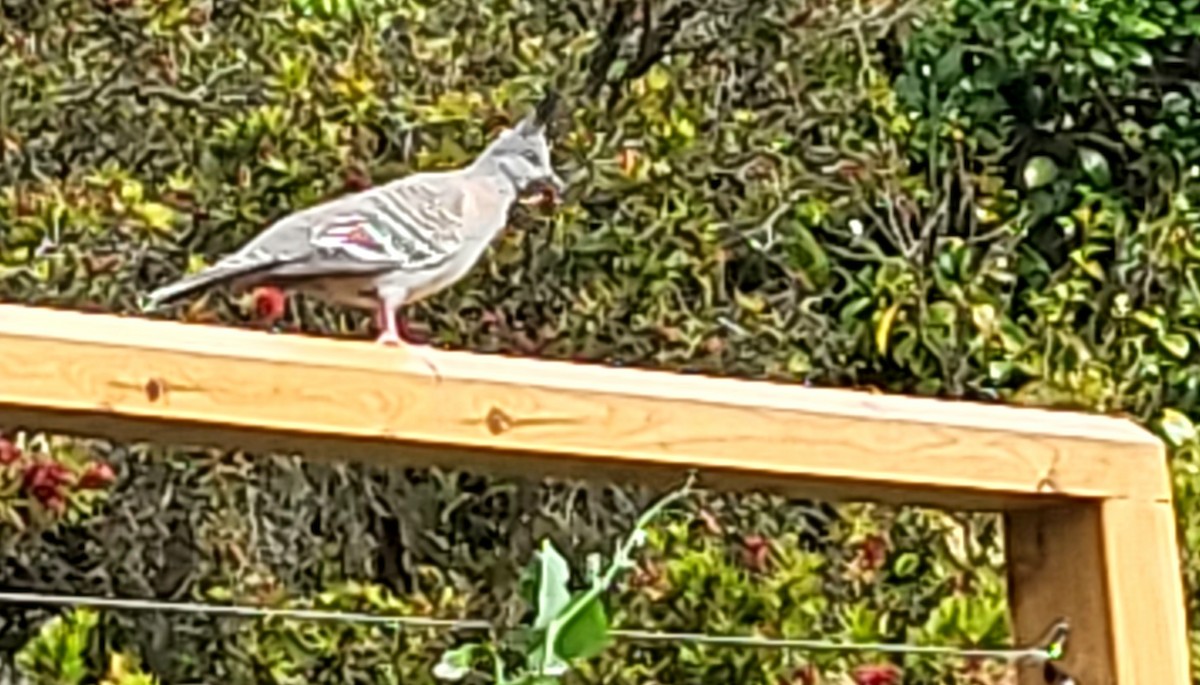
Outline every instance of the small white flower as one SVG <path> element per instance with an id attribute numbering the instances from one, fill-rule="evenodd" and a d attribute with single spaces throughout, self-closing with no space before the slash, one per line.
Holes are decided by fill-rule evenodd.
<path id="1" fill-rule="evenodd" d="M 932 72 L 931 67 L 927 64 L 921 66 L 921 75 L 927 78 L 931 76 Z"/>
<path id="2" fill-rule="evenodd" d="M 862 236 L 864 232 L 864 225 L 859 219 L 855 218 L 849 221 L 849 228 L 852 234 L 856 237 Z"/>
<path id="3" fill-rule="evenodd" d="M 1200 178 L 1200 165 L 1193 165 L 1189 170 L 1190 176 L 1194 178 Z"/>
<path id="4" fill-rule="evenodd" d="M 1113 313 L 1116 317 L 1121 318 L 1127 317 L 1131 310 L 1129 295 L 1125 293 L 1119 293 L 1113 297 L 1112 307 Z"/>
<path id="5" fill-rule="evenodd" d="M 631 539 L 631 547 L 636 549 L 642 547 L 645 543 L 647 539 L 647 533 L 643 530 L 639 529 L 633 532 Z"/>

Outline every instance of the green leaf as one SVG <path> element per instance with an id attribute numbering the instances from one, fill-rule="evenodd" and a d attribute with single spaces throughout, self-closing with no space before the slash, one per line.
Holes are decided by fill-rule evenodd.
<path id="1" fill-rule="evenodd" d="M 1149 67 L 1153 65 L 1154 61 L 1153 57 L 1149 51 L 1144 47 L 1138 44 L 1130 44 L 1125 47 L 1125 51 L 1134 65 L 1142 67 Z"/>
<path id="2" fill-rule="evenodd" d="M 87 655 L 89 645 L 99 620 L 98 613 L 88 609 L 77 609 L 69 613 L 60 615 L 43 624 L 37 635 L 16 653 L 17 669 L 32 682 L 52 682 L 56 685 L 80 685 L 89 675 Z"/>
<path id="3" fill-rule="evenodd" d="M 901 302 L 895 302 L 884 311 L 876 327 L 875 338 L 876 345 L 881 355 L 886 356 L 888 352 L 888 348 L 893 324 L 901 306 Z"/>
<path id="4" fill-rule="evenodd" d="M 608 618 L 599 597 L 592 597 L 559 631 L 556 652 L 565 659 L 586 659 L 598 655 L 609 645 L 610 641 Z M 585 594 L 581 593 L 575 597 L 573 604 L 585 599 Z"/>
<path id="5" fill-rule="evenodd" d="M 1196 439 L 1197 435 L 1196 428 L 1188 416 L 1174 409 L 1165 408 L 1159 421 L 1162 432 L 1170 443 L 1176 446 L 1181 446 Z"/>
<path id="6" fill-rule="evenodd" d="M 124 653 L 116 653 L 111 655 L 107 675 L 100 685 L 159 685 L 159 680 L 155 675 L 147 673 L 140 668 L 134 657 Z"/>
<path id="7" fill-rule="evenodd" d="M 957 321 L 958 315 L 958 309 L 954 303 L 946 301 L 938 301 L 929 305 L 927 309 L 928 313 L 928 323 L 935 325 L 952 325 Z"/>
<path id="8" fill-rule="evenodd" d="M 955 45 L 946 51 L 936 62 L 933 71 L 934 78 L 940 83 L 948 84 L 958 80 L 962 75 L 962 62 L 965 49 L 963 45 Z"/>
<path id="9" fill-rule="evenodd" d="M 1117 66 L 1115 59 L 1108 53 L 1098 48 L 1094 47 L 1089 49 L 1088 54 L 1093 63 L 1099 68 L 1110 71 L 1115 70 Z"/>
<path id="10" fill-rule="evenodd" d="M 1127 26 L 1134 35 L 1144 40 L 1153 40 L 1165 36 L 1165 31 L 1160 25 L 1141 17 L 1134 17 L 1128 20 Z"/>
<path id="11" fill-rule="evenodd" d="M 918 556 L 911 552 L 905 552 L 898 556 L 893 567 L 893 572 L 897 577 L 906 578 L 914 576 L 919 568 L 920 560 Z"/>
<path id="12" fill-rule="evenodd" d="M 146 202 L 136 206 L 135 211 L 141 220 L 150 228 L 160 231 L 166 231 L 172 227 L 175 217 L 175 213 L 173 209 L 163 204 L 152 202 Z"/>
<path id="13" fill-rule="evenodd" d="M 681 116 L 675 124 L 675 129 L 681 137 L 690 140 L 694 138 L 696 134 L 695 125 L 688 119 Z"/>
<path id="14" fill-rule="evenodd" d="M 1179 359 L 1186 359 L 1190 350 L 1190 344 L 1188 339 L 1185 335 L 1176 333 L 1170 333 L 1160 336 L 1159 341 L 1168 352 Z"/>
<path id="15" fill-rule="evenodd" d="M 457 648 L 443 652 L 440 660 L 434 667 L 432 672 L 435 678 L 450 681 L 458 681 L 470 674 L 475 656 L 481 648 L 479 644 L 473 643 L 468 643 Z"/>
<path id="16" fill-rule="evenodd" d="M 1144 326 L 1161 334 L 1165 329 L 1165 324 L 1161 318 L 1143 310 L 1139 310 L 1132 314 L 1133 319 Z"/>
<path id="17" fill-rule="evenodd" d="M 649 71 L 646 76 L 646 84 L 649 89 L 653 91 L 659 91 L 669 87 L 671 80 L 671 76 L 669 72 L 661 66 L 656 64 Z"/>
<path id="18" fill-rule="evenodd" d="M 1032 158 L 1027 162 L 1023 172 L 1022 178 L 1028 190 L 1032 190 L 1053 182 L 1058 176 L 1058 166 L 1053 160 L 1045 156 L 1037 156 Z"/>
<path id="19" fill-rule="evenodd" d="M 1111 182 L 1111 171 L 1107 160 L 1102 153 L 1087 147 L 1081 147 L 1078 151 L 1081 165 L 1085 173 L 1096 187 L 1101 188 L 1107 187 Z"/>
<path id="20" fill-rule="evenodd" d="M 547 628 L 553 620 L 558 617 L 569 604 L 571 600 L 568 584 L 570 579 L 569 565 L 549 540 L 543 540 L 542 549 L 537 553 L 536 600 L 537 616 L 533 626 L 535 630 Z"/>

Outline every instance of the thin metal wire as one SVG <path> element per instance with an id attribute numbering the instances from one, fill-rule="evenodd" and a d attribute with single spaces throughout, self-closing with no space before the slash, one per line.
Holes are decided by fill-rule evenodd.
<path id="1" fill-rule="evenodd" d="M 430 628 L 446 630 L 490 631 L 493 626 L 489 621 L 468 619 L 446 619 L 412 616 L 400 616 L 324 610 L 284 609 L 238 605 L 221 605 L 187 602 L 168 602 L 152 600 L 108 598 L 34 593 L 16 593 L 0 592 L 0 603 L 84 607 L 122 611 L 151 611 L 228 616 L 243 618 L 289 618 L 299 620 L 398 625 L 415 628 Z"/>
<path id="2" fill-rule="evenodd" d="M 926 646 L 891 643 L 851 643 L 815 640 L 779 638 L 763 638 L 751 636 L 725 636 L 696 633 L 679 633 L 621 629 L 612 629 L 610 635 L 630 641 L 665 641 L 724 646 L 779 649 L 793 649 L 801 651 L 816 651 L 871 652 L 988 659 L 1012 662 L 1027 660 L 1042 662 L 1050 660 L 1048 650 L 1036 648 L 986 649 L 964 649 L 940 646 Z"/>
<path id="3" fill-rule="evenodd" d="M 395 625 L 412 628 L 425 628 L 452 631 L 491 631 L 495 626 L 488 621 L 477 619 L 448 619 L 326 610 L 284 609 L 238 605 L 223 605 L 189 602 L 174 602 L 35 593 L 0 592 L 0 603 L 93 608 L 120 611 L 153 611 L 251 618 L 287 618 L 299 620 Z M 614 638 L 632 642 L 668 642 L 733 647 L 807 651 L 869 652 L 999 660 L 1007 662 L 1028 661 L 1043 663 L 1052 659 L 1050 651 L 1043 648 L 973 649 L 888 643 L 849 643 L 818 640 L 719 635 L 627 629 L 612 629 L 609 634 Z"/>

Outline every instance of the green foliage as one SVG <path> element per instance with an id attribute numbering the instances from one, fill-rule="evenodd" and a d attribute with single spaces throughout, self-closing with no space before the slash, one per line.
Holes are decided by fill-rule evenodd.
<path id="1" fill-rule="evenodd" d="M 239 658 L 230 675 L 241 679 L 290 685 L 306 683 L 433 683 L 430 675 L 439 649 L 443 648 L 447 637 L 429 629 L 404 629 L 378 624 L 271 618 L 260 621 L 242 623 L 227 643 Z M 402 598 L 384 587 L 350 582 L 330 587 L 310 600 L 297 599 L 283 602 L 283 606 L 387 615 L 451 617 L 462 612 L 462 602 L 449 587 L 431 599 L 417 594 Z"/>
<path id="2" fill-rule="evenodd" d="M 159 680 L 155 675 L 144 672 L 136 662 L 136 659 L 122 653 L 112 654 L 108 671 L 100 685 L 159 685 Z"/>
<path id="3" fill-rule="evenodd" d="M 444 346 L 1127 413 L 1171 442 L 1193 615 L 1200 616 L 1200 446 L 1196 434 L 1200 336 L 1200 27 L 1196 0 L 927 0 L 918 4 L 765 0 L 748 12 L 743 3 L 629 2 L 354 0 L 43 0 L 0 0 L 0 298 L 134 313 L 140 293 L 224 255 L 282 214 L 368 183 L 463 162 L 554 83 L 569 105 L 556 129 L 555 162 L 573 188 L 554 216 L 517 214 L 511 231 L 461 286 L 415 307 L 411 317 Z M 305 465 L 290 459 L 63 441 L 61 450 L 114 464 L 123 479 L 92 516 L 66 517 L 52 535 L 2 527 L 4 584 L 104 594 L 299 602 L 353 581 L 393 592 L 387 600 L 350 592 L 347 606 L 406 604 L 508 619 L 522 612 L 519 571 L 543 539 L 582 555 L 606 549 L 645 505 L 643 490 L 557 483 L 503 483 L 466 474 Z M 702 498 L 693 521 L 647 528 L 649 557 L 604 602 L 614 626 L 993 645 L 1007 639 L 997 519 L 855 505 L 824 506 L 752 495 Z M 451 645 L 356 628 L 238 627 L 191 617 L 106 617 L 112 647 L 139 656 L 165 682 L 432 682 L 435 657 Z M 881 660 L 617 644 L 567 674 L 574 682 L 810 682 L 811 666 L 835 677 Z M 330 335 L 365 335 L 365 317 L 295 299 L 285 327 Z M 182 308 L 179 318 L 253 326 L 246 304 L 219 291 Z M 904 676 L 923 682 L 979 682 L 974 666 L 903 659 Z M 458 671 L 487 662 L 488 650 L 466 649 L 447 658 Z M 296 656 L 291 640 L 321 657 Z"/>
<path id="4" fill-rule="evenodd" d="M 522 583 L 524 597 L 535 613 L 531 626 L 521 633 L 515 648 L 523 653 L 523 669 L 515 675 L 507 676 L 500 645 L 467 644 L 445 652 L 434 670 L 435 675 L 444 680 L 457 681 L 467 676 L 478 654 L 490 653 L 497 685 L 543 685 L 554 682 L 568 673 L 573 663 L 599 656 L 610 643 L 609 620 L 603 601 L 621 574 L 636 567 L 632 555 L 646 542 L 647 526 L 671 504 L 691 494 L 692 480 L 689 476 L 688 482 L 680 489 L 661 499 L 640 516 L 633 530 L 617 549 L 607 568 L 601 572 L 597 556 L 589 557 L 589 585 L 586 590 L 571 592 L 570 566 L 549 540 L 544 540 L 535 558 L 527 569 Z"/>
<path id="5" fill-rule="evenodd" d="M 88 654 L 93 637 L 93 632 L 99 620 L 97 614 L 89 610 L 77 610 L 54 618 L 43 625 L 36 637 L 23 647 L 16 656 L 17 665 L 23 676 L 36 685 L 81 685 L 88 674 Z"/>

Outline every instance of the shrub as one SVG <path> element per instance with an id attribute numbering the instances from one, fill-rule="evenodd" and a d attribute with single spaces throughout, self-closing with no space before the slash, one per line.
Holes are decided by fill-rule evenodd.
<path id="1" fill-rule="evenodd" d="M 1195 0 L 930 0 L 914 4 L 763 0 L 750 12 L 741 3 L 356 0 L 48 0 L 37 4 L 6 0 L 0 17 L 0 298 L 131 312 L 141 292 L 213 260 L 291 209 L 406 173 L 461 163 L 553 82 L 570 106 L 559 125 L 554 159 L 573 186 L 564 209 L 550 217 L 522 214 L 482 267 L 457 288 L 415 308 L 411 317 L 441 345 L 900 391 L 1125 412 L 1159 431 L 1173 443 L 1191 588 L 1196 586 L 1196 345 L 1200 345 L 1195 278 L 1200 44 Z M 586 553 L 625 528 L 644 491 L 573 484 L 506 484 L 465 474 L 304 465 L 289 459 L 78 442 L 74 449 L 114 464 L 121 478 L 99 516 L 66 522 L 48 537 L 8 530 L 0 580 L 14 586 L 145 596 L 301 601 L 347 579 L 389 586 L 404 602 L 450 586 L 472 614 L 503 615 L 520 564 L 544 532 Z M 705 501 L 692 528 L 655 531 L 662 553 L 622 595 L 622 620 L 704 629 L 708 622 L 898 640 L 997 642 L 1005 638 L 996 520 L 864 505 L 789 503 L 749 495 Z M 230 677 L 336 679 L 341 671 L 244 653 L 244 630 L 221 621 L 148 615 L 106 617 L 112 648 L 135 650 L 164 681 Z M 599 659 L 587 681 L 807 682 L 813 662 L 789 656 L 621 646 Z M 282 324 L 333 335 L 362 335 L 364 318 L 296 298 Z M 253 305 L 217 292 L 180 308 L 180 318 L 248 325 Z M 901 661 L 921 681 L 977 678 L 970 666 Z M 823 670 L 884 678 L 890 668 L 839 658 L 815 663 Z M 693 596 L 715 585 L 747 607 L 706 606 Z M 689 609 L 677 618 L 655 615 L 659 595 Z M 358 636 L 386 653 L 386 638 Z"/>

